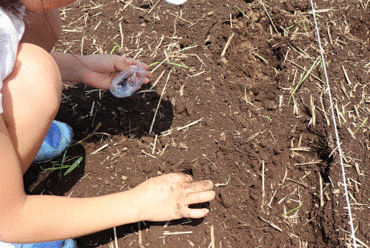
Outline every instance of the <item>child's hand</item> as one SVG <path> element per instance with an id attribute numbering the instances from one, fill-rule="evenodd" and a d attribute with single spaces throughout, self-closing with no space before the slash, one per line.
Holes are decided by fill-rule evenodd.
<path id="1" fill-rule="evenodd" d="M 194 182 L 191 176 L 184 174 L 167 174 L 161 176 L 152 178 L 146 181 L 134 188 L 135 194 L 139 199 L 140 205 L 139 218 L 143 220 L 152 221 L 165 221 L 183 218 L 202 218 L 208 213 L 208 209 L 199 209 L 189 208 L 189 205 L 206 202 L 213 200 L 216 192 L 212 191 L 213 183 L 207 180 Z"/>
<path id="2" fill-rule="evenodd" d="M 81 79 L 82 83 L 86 84 L 93 87 L 103 89 L 109 89 L 113 78 L 120 72 L 128 69 L 130 65 L 134 65 L 138 63 L 141 63 L 146 72 L 144 84 L 148 83 L 152 75 L 150 71 L 148 71 L 148 66 L 145 64 L 132 59 L 121 57 L 122 56 L 103 54 L 98 55 L 94 55 L 80 56 L 78 57 L 84 65 L 81 71 Z"/>

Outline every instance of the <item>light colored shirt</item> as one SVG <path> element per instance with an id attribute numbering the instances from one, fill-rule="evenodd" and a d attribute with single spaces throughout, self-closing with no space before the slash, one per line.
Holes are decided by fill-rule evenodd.
<path id="1" fill-rule="evenodd" d="M 13 69 L 15 62 L 19 43 L 22 37 L 24 32 L 25 26 L 24 22 L 22 18 L 24 10 L 24 8 L 21 9 L 19 16 L 11 13 L 1 8 L 0 9 L 0 114 L 3 113 L 2 101 L 2 97 L 1 90 L 4 79 L 10 74 Z"/>

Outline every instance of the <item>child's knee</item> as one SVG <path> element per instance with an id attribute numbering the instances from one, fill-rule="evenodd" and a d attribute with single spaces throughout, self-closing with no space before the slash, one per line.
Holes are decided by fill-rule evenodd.
<path id="1" fill-rule="evenodd" d="M 14 91 L 21 90 L 35 109 L 42 111 L 44 115 L 54 115 L 58 110 L 60 102 L 62 86 L 60 73 L 57 65 L 52 56 L 43 49 L 37 46 L 28 43 L 24 43 L 19 46 L 19 50 L 15 66 L 9 80 L 9 88 Z"/>

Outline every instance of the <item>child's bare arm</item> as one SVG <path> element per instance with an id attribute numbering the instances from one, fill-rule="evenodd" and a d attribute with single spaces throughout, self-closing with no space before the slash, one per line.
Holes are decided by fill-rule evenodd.
<path id="1" fill-rule="evenodd" d="M 215 194 L 211 189 L 214 185 L 208 181 L 192 183 L 190 176 L 179 174 L 170 174 L 153 178 L 130 190 L 105 196 L 90 198 L 72 198 L 56 196 L 27 196 L 23 189 L 23 179 L 18 159 L 2 117 L 0 114 L 0 219 L 0 240 L 7 242 L 36 242 L 71 238 L 95 232 L 120 225 L 144 220 L 159 221 L 176 219 L 184 217 L 197 218 L 205 216 L 208 212 L 204 209 L 194 210 L 187 207 L 191 204 L 205 202 L 213 199 Z"/>
<path id="2" fill-rule="evenodd" d="M 65 6 L 72 3 L 76 1 L 77 0 L 60 0 L 56 1 L 52 0 L 20 0 L 23 5 L 24 5 L 29 9 L 36 12 L 43 12 L 51 9 L 58 8 Z"/>
<path id="3" fill-rule="evenodd" d="M 82 83 L 96 88 L 105 89 L 109 89 L 113 78 L 121 71 L 128 69 L 130 65 L 139 63 L 135 60 L 115 55 L 104 54 L 80 56 L 52 51 L 51 54 L 57 63 L 59 67 L 63 81 L 76 82 Z M 152 75 L 151 72 L 147 71 L 145 83 L 148 83 Z M 144 69 L 149 70 L 148 66 L 142 63 Z"/>

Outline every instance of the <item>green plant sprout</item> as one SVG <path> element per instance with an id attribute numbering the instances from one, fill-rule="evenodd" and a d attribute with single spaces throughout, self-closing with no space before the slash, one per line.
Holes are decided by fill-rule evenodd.
<path id="1" fill-rule="evenodd" d="M 293 27 L 297 25 L 302 22 L 303 22 L 304 28 L 305 26 L 304 21 L 306 20 L 301 20 L 297 22 L 286 28 L 284 29 L 288 30 Z"/>
<path id="2" fill-rule="evenodd" d="M 84 157 L 80 157 L 73 162 L 73 164 L 69 165 L 64 164 L 67 162 L 68 162 L 67 156 L 66 156 L 68 148 L 64 153 L 60 164 L 54 164 L 59 167 L 45 168 L 41 168 L 46 171 L 51 171 L 67 169 L 64 173 L 63 175 L 65 176 L 69 174 L 71 172 L 76 168 L 77 168 L 80 163 L 82 162 L 83 158 Z"/>
<path id="3" fill-rule="evenodd" d="M 369 117 L 367 117 L 360 125 L 356 130 L 354 133 L 355 135 L 359 129 L 363 126 L 364 126 L 366 122 L 367 122 Z"/>
<path id="4" fill-rule="evenodd" d="M 271 117 L 263 115 L 261 116 L 267 119 L 267 120 L 271 122 L 272 121 Z"/>
<path id="5" fill-rule="evenodd" d="M 288 101 L 288 105 L 289 105 L 291 100 L 294 95 L 298 90 L 303 83 L 308 77 L 311 73 L 314 68 L 315 68 L 317 63 L 318 63 L 319 60 L 319 64 L 320 63 L 319 59 L 321 58 L 319 56 L 314 62 L 311 67 L 306 73 L 300 80 L 299 82 L 291 93 L 291 94 Z"/>
<path id="6" fill-rule="evenodd" d="M 321 63 L 320 68 L 321 66 L 321 71 L 318 71 L 320 77 L 322 77 L 324 74 L 324 65 L 321 57 Z M 327 60 L 329 61 L 326 61 L 326 68 L 328 68 L 331 63 L 331 60 Z"/>
<path id="7" fill-rule="evenodd" d="M 291 210 L 286 213 L 285 213 L 280 216 L 285 216 L 299 209 L 303 204 L 302 202 L 300 205 Z"/>
<path id="8" fill-rule="evenodd" d="M 181 67 L 188 69 L 191 68 L 185 65 L 172 62 L 163 62 L 167 64 L 176 66 Z M 158 64 L 161 63 L 157 61 L 152 63 L 148 66 L 150 67 Z"/>
<path id="9" fill-rule="evenodd" d="M 303 22 L 304 29 L 307 33 L 307 29 L 305 23 L 306 22 Z"/>
<path id="10" fill-rule="evenodd" d="M 237 8 L 241 14 L 249 20 L 251 19 L 236 5 L 235 8 Z"/>
<path id="11" fill-rule="evenodd" d="M 276 67 L 271 66 L 271 68 L 275 71 L 276 75 L 279 71 Z"/>
<path id="12" fill-rule="evenodd" d="M 228 179 L 226 183 L 216 183 L 214 186 L 216 187 L 227 186 L 229 183 L 231 179 L 231 177 L 232 176 L 228 175 Z"/>
<path id="13" fill-rule="evenodd" d="M 111 40 L 115 46 L 113 48 L 110 53 L 110 54 L 114 54 L 113 53 L 117 48 L 121 49 L 121 48 L 115 41 Z"/>

